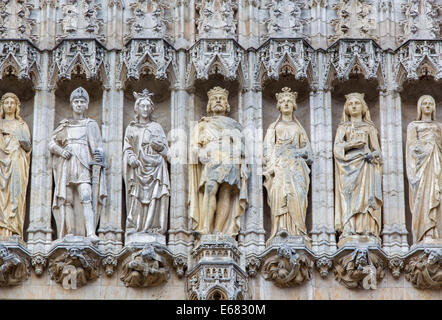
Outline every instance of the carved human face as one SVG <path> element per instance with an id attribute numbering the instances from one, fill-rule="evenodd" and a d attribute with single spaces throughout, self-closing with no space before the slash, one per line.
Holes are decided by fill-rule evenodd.
<path id="1" fill-rule="evenodd" d="M 293 100 L 290 96 L 284 96 L 280 98 L 279 98 L 277 102 L 277 106 L 281 113 L 285 115 L 288 115 L 292 114 L 295 109 L 295 104 Z"/>
<path id="2" fill-rule="evenodd" d="M 210 97 L 210 101 L 209 102 L 211 107 L 211 111 L 215 114 L 225 114 L 227 111 L 227 100 L 225 95 L 218 93 L 220 94 L 214 94 Z"/>
<path id="3" fill-rule="evenodd" d="M 348 99 L 346 103 L 347 113 L 352 117 L 358 117 L 362 115 L 363 107 L 361 100 L 355 97 L 352 97 Z"/>
<path id="4" fill-rule="evenodd" d="M 433 100 L 431 98 L 427 97 L 426 98 L 425 97 L 421 103 L 421 106 L 420 106 L 422 114 L 429 115 L 430 115 L 434 112 L 435 108 L 435 104 Z"/>
<path id="5" fill-rule="evenodd" d="M 7 256 L 8 254 L 8 249 L 6 247 L 2 246 L 0 248 L 0 257 L 3 258 Z"/>
<path id="6" fill-rule="evenodd" d="M 71 105 L 74 113 L 81 114 L 85 113 L 84 112 L 88 107 L 88 102 L 83 98 L 76 98 L 72 100 Z"/>
<path id="7" fill-rule="evenodd" d="M 17 106 L 16 100 L 11 97 L 9 97 L 5 99 L 3 103 L 3 109 L 5 114 L 15 114 Z"/>
<path id="8" fill-rule="evenodd" d="M 137 104 L 136 111 L 140 118 L 147 119 L 151 114 L 153 110 L 153 107 L 151 103 L 148 99 L 141 99 Z"/>

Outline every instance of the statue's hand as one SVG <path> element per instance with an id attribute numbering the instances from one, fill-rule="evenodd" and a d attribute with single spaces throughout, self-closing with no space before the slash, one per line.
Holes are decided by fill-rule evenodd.
<path id="1" fill-rule="evenodd" d="M 65 149 L 63 149 L 63 151 L 61 153 L 61 157 L 67 160 L 71 158 L 70 157 L 72 156 L 72 154 L 69 150 Z"/>
<path id="2" fill-rule="evenodd" d="M 152 147 L 155 151 L 160 152 L 164 149 L 164 145 L 159 142 L 155 141 L 152 141 L 151 144 Z"/>
<path id="3" fill-rule="evenodd" d="M 140 164 L 139 160 L 134 156 L 130 156 L 128 162 L 130 167 L 135 168 L 139 166 Z"/>

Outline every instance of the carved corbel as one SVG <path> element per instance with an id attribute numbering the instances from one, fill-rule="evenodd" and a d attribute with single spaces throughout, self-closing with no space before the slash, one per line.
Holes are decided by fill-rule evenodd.
<path id="1" fill-rule="evenodd" d="M 49 260 L 49 270 L 50 278 L 61 285 L 65 289 L 76 289 L 85 285 L 89 282 L 97 279 L 99 275 L 99 259 L 84 249 L 76 247 L 71 247 L 61 254 Z"/>
<path id="2" fill-rule="evenodd" d="M 126 287 L 149 287 L 158 286 L 167 282 L 170 277 L 170 273 L 166 263 L 166 259 L 157 252 L 154 246 L 148 245 L 141 249 L 137 250 L 123 261 L 121 279 L 124 283 Z"/>
<path id="3" fill-rule="evenodd" d="M 251 277 L 255 277 L 257 274 L 261 265 L 261 263 L 260 259 L 254 256 L 250 256 L 252 257 L 247 258 L 246 265 L 246 270 L 247 274 Z"/>
<path id="4" fill-rule="evenodd" d="M 30 268 L 28 260 L 18 253 L 11 251 L 7 246 L 0 245 L 0 287 L 13 286 L 17 285 L 26 280 L 27 280 L 30 274 Z"/>
<path id="5" fill-rule="evenodd" d="M 173 259 L 173 267 L 174 267 L 179 278 L 182 278 L 186 272 L 187 268 L 188 270 L 188 266 L 187 259 L 184 257 L 179 256 Z"/>
<path id="6" fill-rule="evenodd" d="M 397 279 L 399 278 L 401 272 L 404 268 L 404 260 L 396 257 L 389 260 L 388 266 L 394 278 Z"/>
<path id="7" fill-rule="evenodd" d="M 369 251 L 368 248 L 359 248 L 350 253 L 336 260 L 334 270 L 335 278 L 338 282 L 351 289 L 355 288 L 370 289 L 377 289 L 377 284 L 384 276 L 384 264 L 381 258 L 377 255 Z"/>
<path id="8" fill-rule="evenodd" d="M 408 261 L 405 267 L 405 279 L 413 284 L 413 286 L 419 289 L 442 289 L 442 249 L 438 248 L 428 248 L 419 253 Z"/>
<path id="9" fill-rule="evenodd" d="M 306 281 L 311 279 L 314 262 L 306 254 L 301 251 L 297 252 L 294 248 L 285 245 L 278 247 L 277 254 L 272 256 L 266 260 L 263 266 L 263 275 L 266 280 L 273 281 L 277 287 L 291 287 L 299 285 Z"/>
<path id="10" fill-rule="evenodd" d="M 37 255 L 32 257 L 31 262 L 32 268 L 33 266 L 34 271 L 37 276 L 41 276 L 43 273 L 43 272 L 47 265 L 47 258 L 40 254 Z"/>
<path id="11" fill-rule="evenodd" d="M 316 266 L 322 278 L 326 278 L 328 275 L 331 268 L 333 264 L 333 261 L 330 259 L 326 257 L 320 257 L 316 262 Z"/>
<path id="12" fill-rule="evenodd" d="M 109 255 L 102 259 L 101 263 L 104 268 L 105 268 L 105 272 L 108 277 L 111 277 L 113 274 L 117 266 L 118 262 L 117 258 L 111 255 Z"/>

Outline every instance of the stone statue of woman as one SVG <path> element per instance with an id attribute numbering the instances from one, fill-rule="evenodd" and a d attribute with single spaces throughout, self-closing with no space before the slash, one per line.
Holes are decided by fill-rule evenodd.
<path id="1" fill-rule="evenodd" d="M 130 123 L 125 132 L 123 151 L 124 172 L 123 174 L 126 186 L 127 217 L 126 228 L 126 242 L 129 237 L 134 238 L 149 234 L 155 234 L 164 235 L 167 230 L 167 222 L 170 192 L 170 185 L 166 159 L 169 150 L 166 137 L 161 125 L 151 120 L 151 116 L 154 109 L 154 105 L 151 99 L 152 94 L 146 89 L 139 93 L 134 93 L 135 101 L 134 109 L 135 113 L 135 120 Z"/>
<path id="2" fill-rule="evenodd" d="M 281 93 L 276 94 L 278 108 L 280 115 L 276 121 L 269 126 L 264 141 L 264 172 L 265 180 L 264 185 L 267 189 L 268 203 L 271 209 L 272 225 L 270 240 L 277 236 L 302 236 L 308 239 L 305 221 L 308 203 L 309 179 L 310 170 L 308 166 L 311 161 L 311 148 L 309 140 L 305 131 L 293 113 L 297 107 L 296 102 L 297 92 L 291 92 L 290 88 L 284 87 Z"/>
<path id="3" fill-rule="evenodd" d="M 364 98 L 364 94 L 356 93 L 347 94 L 341 121 L 338 127 L 334 144 L 335 174 L 335 228 L 340 234 L 339 246 L 348 240 L 360 241 L 362 236 L 367 236 L 375 241 L 379 240 L 381 225 L 382 192 L 381 188 L 382 166 L 382 160 L 377 130 L 371 120 L 369 110 Z"/>
<path id="4" fill-rule="evenodd" d="M 0 236 L 5 237 L 17 235 L 23 238 L 23 226 L 25 218 L 25 209 L 26 195 L 29 173 L 31 146 L 31 141 L 29 129 L 27 125 L 20 116 L 20 102 L 17 96 L 12 93 L 5 93 L 0 100 Z"/>
<path id="5" fill-rule="evenodd" d="M 417 105 L 417 120 L 410 123 L 407 129 L 406 156 L 407 161 L 406 166 L 409 185 L 409 202 L 412 215 L 412 231 L 414 243 L 441 242 L 442 228 L 442 207 L 441 202 L 442 172 L 441 168 L 442 160 L 442 128 L 441 123 L 437 122 L 435 117 L 436 113 L 436 104 L 434 98 L 428 95 L 425 95 L 419 98 Z"/>

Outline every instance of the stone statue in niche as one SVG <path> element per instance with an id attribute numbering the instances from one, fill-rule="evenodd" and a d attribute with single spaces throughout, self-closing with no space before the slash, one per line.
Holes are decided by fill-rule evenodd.
<path id="1" fill-rule="evenodd" d="M 228 102 L 228 90 L 219 87 L 215 87 L 208 92 L 207 117 L 203 117 L 193 129 L 190 144 L 191 153 L 189 174 L 190 178 L 189 191 L 190 213 L 193 230 L 202 235 L 215 234 L 234 236 L 238 233 L 240 216 L 244 214 L 247 203 L 247 185 L 248 171 L 245 162 L 244 138 L 241 125 L 235 120 L 226 116 L 230 110 Z"/>
<path id="2" fill-rule="evenodd" d="M 99 127 L 96 121 L 88 118 L 84 114 L 88 107 L 89 97 L 85 89 L 79 87 L 71 93 L 70 101 L 73 112 L 73 118 L 62 120 L 53 133 L 49 146 L 50 151 L 53 155 L 53 167 L 55 187 L 52 208 L 60 240 L 67 235 L 80 236 L 85 236 L 95 243 L 98 239 L 96 230 L 101 212 L 107 195 L 104 168 L 105 156 Z"/>
<path id="3" fill-rule="evenodd" d="M 167 230 L 167 222 L 170 192 L 170 183 L 166 160 L 169 148 L 168 148 L 166 136 L 160 124 L 154 122 L 151 118 L 154 106 L 150 96 L 154 95 L 145 89 L 140 93 L 133 93 L 136 100 L 134 106 L 135 118 L 126 129 L 123 150 L 123 175 L 126 186 L 127 217 L 126 224 L 126 240 L 139 238 L 149 234 L 154 235 L 164 235 Z"/>
<path id="4" fill-rule="evenodd" d="M 437 242 L 442 243 L 442 206 L 441 202 L 442 192 L 442 171 L 441 167 L 442 161 L 442 125 L 435 119 L 436 111 L 436 106 L 435 99 L 431 96 L 425 95 L 419 98 L 417 105 L 417 120 L 410 123 L 407 129 L 406 156 L 406 163 L 407 175 L 409 183 L 409 202 L 412 215 L 412 230 L 414 243 L 426 243 Z"/>
<path id="5" fill-rule="evenodd" d="M 31 146 L 31 139 L 29 129 L 27 125 L 22 119 L 20 115 L 20 102 L 17 96 L 12 93 L 5 93 L 0 100 L 0 236 L 6 237 L 17 235 L 23 239 L 23 228 L 25 217 L 25 212 L 26 195 L 29 173 Z"/>
<path id="6" fill-rule="evenodd" d="M 267 189 L 268 203 L 271 209 L 272 225 L 270 240 L 277 236 L 300 236 L 308 238 L 305 221 L 308 203 L 308 194 L 310 181 L 309 176 L 310 171 L 308 164 L 312 162 L 312 153 L 309 140 L 305 131 L 293 113 L 297 107 L 296 102 L 297 92 L 291 92 L 290 88 L 284 87 L 281 93 L 276 94 L 278 108 L 280 115 L 276 121 L 270 125 L 264 139 L 264 172 L 265 180 L 264 185 Z"/>
<path id="7" fill-rule="evenodd" d="M 338 127 L 334 144 L 335 174 L 335 229 L 341 234 L 338 246 L 348 241 L 371 241 L 378 242 L 381 226 L 382 192 L 381 188 L 382 168 L 382 159 L 377 130 L 371 120 L 369 110 L 364 98 L 364 94 L 356 93 L 347 94 L 341 121 Z"/>

